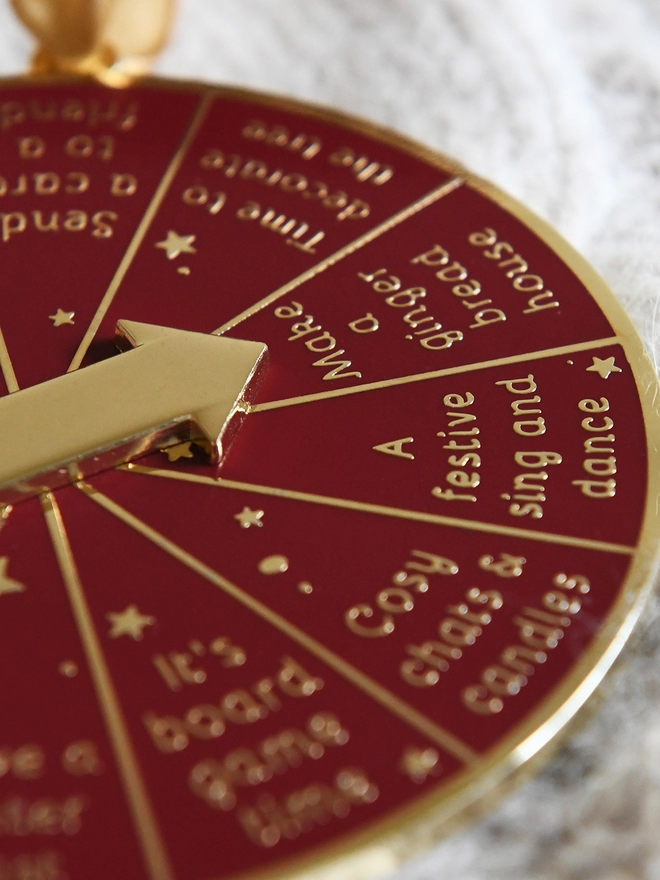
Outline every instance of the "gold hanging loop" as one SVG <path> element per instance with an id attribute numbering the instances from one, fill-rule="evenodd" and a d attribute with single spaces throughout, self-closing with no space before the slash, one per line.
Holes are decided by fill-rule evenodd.
<path id="1" fill-rule="evenodd" d="M 124 85 L 148 71 L 155 57 L 166 43 L 172 22 L 175 0 L 11 0 L 17 15 L 37 39 L 39 46 L 34 56 L 31 73 L 69 73 L 93 76 L 110 85 Z"/>

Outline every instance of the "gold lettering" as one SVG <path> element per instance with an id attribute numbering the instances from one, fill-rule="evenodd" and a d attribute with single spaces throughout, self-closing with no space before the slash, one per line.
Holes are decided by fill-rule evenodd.
<path id="1" fill-rule="evenodd" d="M 2 231 L 2 238 L 3 242 L 8 242 L 11 236 L 25 231 L 27 224 L 25 214 L 13 212 L 14 213 L 0 213 L 0 227 Z"/>
<path id="2" fill-rule="evenodd" d="M 395 171 L 388 165 L 384 165 L 363 155 L 359 156 L 350 147 L 343 147 L 330 155 L 329 160 L 331 164 L 349 169 L 359 182 L 368 182 L 376 186 L 383 185 L 393 177 Z"/>
<path id="3" fill-rule="evenodd" d="M 519 451 L 514 454 L 514 461 L 521 466 L 529 468 L 541 468 L 550 465 L 559 465 L 562 461 L 562 457 L 559 453 L 548 451 L 533 451 L 525 452 Z"/>
<path id="4" fill-rule="evenodd" d="M 533 374 L 528 374 L 528 377 L 510 380 L 501 380 L 494 383 L 497 385 L 503 385 L 511 394 L 522 394 L 533 393 L 538 389 Z"/>
<path id="5" fill-rule="evenodd" d="M 62 225 L 65 230 L 70 231 L 82 231 L 87 227 L 88 219 L 86 212 L 77 210 L 68 210 Z"/>
<path id="6" fill-rule="evenodd" d="M 298 730 L 292 729 L 283 731 L 276 735 L 268 738 L 262 742 L 258 748 L 260 755 L 271 770 L 279 774 L 290 768 L 297 767 L 301 765 L 305 756 L 316 760 L 323 756 L 324 748 L 321 743 L 312 741 L 306 734 Z M 253 784 L 252 780 L 248 780 Z"/>
<path id="7" fill-rule="evenodd" d="M 406 651 L 412 659 L 405 659 L 400 666 L 400 673 L 405 682 L 416 687 L 427 687 L 436 684 L 440 678 L 440 673 L 446 672 L 450 666 L 448 659 L 459 660 L 462 656 L 462 652 L 459 647 L 454 647 L 439 641 L 428 641 L 419 646 L 407 645 Z"/>
<path id="8" fill-rule="evenodd" d="M 273 680 L 269 678 L 264 678 L 251 688 L 256 694 L 271 711 L 278 711 L 282 705 L 279 699 L 273 694 L 274 684 Z"/>
<path id="9" fill-rule="evenodd" d="M 220 637 L 213 640 L 213 642 L 209 645 L 209 649 L 212 654 L 221 658 L 221 665 L 226 668 L 232 668 L 241 666 L 246 662 L 247 656 L 245 651 L 242 647 L 233 644 L 229 638 L 225 637 Z"/>
<path id="10" fill-rule="evenodd" d="M 82 740 L 69 744 L 62 754 L 61 761 L 63 767 L 66 772 L 74 776 L 97 775 L 101 774 L 104 768 L 102 763 L 99 759 L 96 746 L 94 742 L 87 740 Z"/>
<path id="11" fill-rule="evenodd" d="M 110 191 L 111 195 L 118 197 L 126 197 L 134 195 L 137 192 L 138 184 L 137 178 L 133 175 L 124 173 L 120 174 L 116 173 L 111 175 L 111 184 Z"/>
<path id="12" fill-rule="evenodd" d="M 34 225 L 36 230 L 42 232 L 58 231 L 59 227 L 59 214 L 56 212 L 51 213 L 49 220 L 44 223 L 42 212 L 40 211 L 33 211 L 32 214 Z"/>
<path id="13" fill-rule="evenodd" d="M 377 331 L 379 328 L 379 321 L 375 318 L 371 312 L 367 312 L 365 316 L 356 320 L 349 322 L 348 326 L 354 333 L 363 334 Z"/>
<path id="14" fill-rule="evenodd" d="M 489 571 L 498 576 L 507 578 L 512 577 L 519 577 L 522 573 L 526 558 L 519 556 L 514 556 L 507 553 L 500 553 L 498 561 L 492 555 L 485 555 L 479 558 L 479 567 L 486 571 Z"/>
<path id="15" fill-rule="evenodd" d="M 470 325 L 470 329 L 473 329 L 506 320 L 506 314 L 501 309 L 495 308 L 482 309 L 474 315 L 474 323 Z"/>
<path id="16" fill-rule="evenodd" d="M 322 712 L 309 717 L 306 727 L 307 733 L 297 729 L 287 729 L 265 739 L 253 749 L 244 747 L 232 750 L 221 760 L 207 759 L 195 764 L 189 775 L 189 785 L 192 791 L 207 802 L 213 809 L 230 810 L 236 805 L 235 787 L 240 786 L 249 787 L 269 781 L 275 773 L 281 774 L 300 765 L 307 758 L 318 761 L 325 753 L 325 748 L 345 745 L 350 735 L 333 713 Z"/>
<path id="17" fill-rule="evenodd" d="M 483 628 L 492 621 L 492 615 L 482 609 L 499 610 L 503 605 L 502 595 L 496 591 L 482 591 L 476 587 L 471 587 L 465 594 L 466 602 L 446 607 L 446 612 L 452 616 L 445 617 L 438 626 L 438 634 L 441 640 L 428 641 L 419 646 L 408 645 L 405 652 L 410 656 L 402 662 L 399 668 L 402 679 L 415 687 L 428 687 L 437 684 L 442 674 L 450 668 L 449 660 L 459 660 L 463 655 L 463 649 L 475 643 L 477 638 L 483 633 Z M 476 612 L 471 606 L 478 606 Z"/>
<path id="18" fill-rule="evenodd" d="M 550 290 L 532 297 L 528 301 L 528 309 L 523 310 L 523 314 L 532 314 L 539 311 L 550 308 L 559 307 L 560 303 L 554 299 L 554 294 Z M 550 299 L 552 301 L 539 305 L 539 302 Z"/>
<path id="19" fill-rule="evenodd" d="M 584 441 L 584 449 L 586 454 L 613 453 L 615 448 L 606 446 L 599 446 L 600 443 L 614 443 L 616 439 L 615 434 L 609 434 L 604 436 L 589 438 Z"/>
<path id="20" fill-rule="evenodd" d="M 321 231 L 317 232 L 309 239 L 305 242 L 299 241 L 300 237 L 306 233 L 308 228 L 306 224 L 302 224 L 300 228 L 286 241 L 287 244 L 292 245 L 303 252 L 312 254 L 316 254 L 316 245 L 320 243 L 325 236 L 325 232 Z"/>
<path id="21" fill-rule="evenodd" d="M 88 135 L 78 135 L 72 137 L 66 142 L 65 149 L 67 155 L 77 158 L 88 158 L 94 153 L 94 140 Z"/>
<path id="22" fill-rule="evenodd" d="M 403 445 L 414 442 L 414 437 L 407 437 L 399 440 L 391 441 L 371 447 L 374 451 L 378 451 L 382 453 L 406 459 L 413 460 L 415 456 L 411 453 L 403 450 Z"/>
<path id="23" fill-rule="evenodd" d="M 288 319 L 301 316 L 303 313 L 303 307 L 301 304 L 294 301 L 290 306 L 281 306 L 275 309 L 274 313 L 277 318 L 284 319 Z"/>
<path id="24" fill-rule="evenodd" d="M 579 486 L 582 494 L 589 498 L 602 500 L 614 497 L 616 493 L 616 480 L 611 477 L 617 473 L 617 467 L 614 446 L 599 444 L 613 444 L 616 438 L 613 433 L 608 433 L 614 426 L 614 420 L 608 416 L 597 416 L 588 417 L 581 420 L 581 428 L 589 433 L 604 434 L 604 436 L 588 437 L 584 442 L 585 457 L 583 461 L 583 469 L 592 479 L 572 481 L 572 485 Z M 601 414 L 610 410 L 610 401 L 602 396 L 599 400 L 586 398 L 578 402 L 578 408 L 581 412 Z"/>
<path id="25" fill-rule="evenodd" d="M 476 686 L 470 686 L 464 689 L 461 694 L 461 698 L 463 703 L 468 709 L 477 714 L 486 715 L 492 715 L 501 712 L 504 706 L 503 701 L 499 698 L 493 696 L 487 688 L 478 685 Z"/>
<path id="26" fill-rule="evenodd" d="M 110 136 L 101 136 L 95 139 L 85 133 L 79 135 L 75 135 L 68 139 L 65 145 L 64 150 L 66 154 L 74 158 L 83 159 L 87 159 L 95 156 L 103 161 L 109 161 L 114 155 L 114 148 L 115 144 L 114 139 Z"/>
<path id="27" fill-rule="evenodd" d="M 253 120 L 242 129 L 243 138 L 258 140 L 263 140 L 268 144 L 286 149 L 300 154 L 304 160 L 309 160 L 316 156 L 323 146 L 320 139 L 301 133 L 292 137 L 287 128 L 280 125 L 270 127 L 259 120 Z"/>
<path id="28" fill-rule="evenodd" d="M 70 172 L 66 174 L 67 183 L 64 190 L 68 193 L 81 193 L 85 192 L 89 189 L 90 181 L 89 177 L 87 174 L 80 172 Z"/>
<path id="29" fill-rule="evenodd" d="M 175 717 L 170 716 L 159 718 L 150 712 L 143 714 L 143 721 L 155 745 L 161 752 L 168 754 L 184 750 L 190 741 L 184 723 Z"/>
<path id="30" fill-rule="evenodd" d="M 326 746 L 340 746 L 346 744 L 349 739 L 349 733 L 342 725 L 338 718 L 334 714 L 327 712 L 320 712 L 311 717 L 307 723 L 307 730 L 316 740 Z"/>
<path id="31" fill-rule="evenodd" d="M 502 696 L 507 695 L 516 695 L 524 685 L 527 684 L 527 678 L 520 672 L 515 671 L 499 665 L 495 665 L 487 668 L 481 675 L 482 682 L 491 693 Z"/>
<path id="32" fill-rule="evenodd" d="M 114 229 L 110 224 L 118 220 L 118 216 L 115 212 L 109 211 L 101 211 L 94 214 L 91 219 L 94 227 L 92 234 L 95 238 L 104 239 L 111 237 L 114 233 Z"/>
<path id="33" fill-rule="evenodd" d="M 0 105 L 0 128 L 5 131 L 18 124 L 24 122 L 27 118 L 27 114 L 23 105 L 17 102 L 5 102 Z"/>
<path id="34" fill-rule="evenodd" d="M 358 371 L 345 372 L 353 363 L 349 360 L 330 360 L 333 355 L 329 354 L 312 363 L 314 366 L 331 367 L 331 370 L 323 376 L 323 380 L 327 381 L 337 379 L 342 379 L 351 377 L 362 378 L 362 373 Z M 333 353 L 337 358 L 346 353 L 343 349 L 338 349 Z"/>
<path id="35" fill-rule="evenodd" d="M 511 406 L 514 417 L 540 413 L 543 411 L 539 408 L 535 408 L 534 404 L 540 403 L 542 398 L 538 395 L 535 395 L 534 397 L 522 400 L 516 400 L 511 403 Z"/>
<path id="36" fill-rule="evenodd" d="M 0 749 L 0 778 L 11 773 L 16 779 L 28 780 L 40 778 L 45 770 L 45 755 L 43 750 L 39 745 L 27 744 L 14 749 L 4 748 Z"/>
<path id="37" fill-rule="evenodd" d="M 137 123 L 138 104 L 134 102 L 123 106 L 117 101 L 111 101 L 103 110 L 98 101 L 92 100 L 87 104 L 75 99 L 65 99 L 61 102 L 53 101 L 42 107 L 38 101 L 30 101 L 28 105 L 17 102 L 7 102 L 0 105 L 0 129 L 7 130 L 30 120 L 42 123 L 48 123 L 60 120 L 71 123 L 86 123 L 90 128 L 103 123 L 108 124 L 113 123 L 118 130 L 127 131 L 133 128 Z"/>
<path id="38" fill-rule="evenodd" d="M 498 261 L 498 268 L 506 269 L 505 277 L 511 280 L 513 289 L 520 292 L 545 291 L 532 296 L 527 302 L 527 308 L 523 309 L 523 314 L 532 314 L 550 308 L 559 307 L 560 303 L 554 299 L 554 295 L 551 291 L 545 290 L 545 282 L 541 276 L 528 273 L 529 266 L 527 261 L 518 253 L 510 243 L 497 240 L 497 231 L 487 226 L 483 232 L 477 231 L 468 235 L 468 241 L 472 246 L 480 248 L 490 248 L 490 250 L 482 250 L 483 256 L 488 259 Z M 506 258 L 502 259 L 505 254 Z"/>
<path id="39" fill-rule="evenodd" d="M 477 500 L 476 496 L 468 494 L 455 493 L 452 489 L 443 489 L 440 487 L 434 487 L 431 491 L 432 495 L 440 500 L 455 501 L 461 501 L 476 502 Z"/>
<path id="40" fill-rule="evenodd" d="M 225 769 L 222 763 L 216 760 L 208 759 L 196 764 L 192 769 L 189 776 L 189 785 L 192 791 L 204 800 L 211 808 L 227 811 L 233 809 L 236 803 L 236 798 L 233 788 L 227 779 Z"/>
<path id="41" fill-rule="evenodd" d="M 579 402 L 578 407 L 582 412 L 599 413 L 609 411 L 610 405 L 607 398 L 601 397 L 599 401 L 591 399 L 584 399 Z"/>
<path id="42" fill-rule="evenodd" d="M 0 880 L 69 880 L 69 876 L 63 869 L 63 862 L 61 857 L 58 853 L 50 852 L 45 852 L 34 854 L 20 854 L 10 859 L 0 855 Z"/>
<path id="43" fill-rule="evenodd" d="M 224 733 L 226 727 L 222 713 L 219 707 L 209 704 L 203 704 L 192 707 L 186 714 L 185 719 L 186 726 L 189 732 L 196 737 L 202 739 L 211 739 L 219 737 Z M 229 720 L 236 721 L 236 717 L 232 717 L 228 714 Z M 228 695 L 225 700 L 229 699 L 234 695 Z M 224 701 L 222 705 L 226 708 Z"/>
<path id="44" fill-rule="evenodd" d="M 356 634 L 364 637 L 373 638 L 377 638 L 389 635 L 394 631 L 395 627 L 391 614 L 386 613 L 382 615 L 381 622 L 376 625 L 366 625 L 360 622 L 360 617 L 369 620 L 373 617 L 374 612 L 370 605 L 360 603 L 350 608 L 345 614 L 345 622 L 349 629 Z"/>
<path id="45" fill-rule="evenodd" d="M 588 497 L 598 499 L 610 498 L 615 496 L 616 492 L 616 481 L 613 479 L 605 480 L 580 480 L 572 481 L 572 485 L 580 486 L 582 493 Z"/>
<path id="46" fill-rule="evenodd" d="M 24 159 L 37 159 L 43 157 L 46 151 L 46 145 L 42 137 L 32 136 L 21 138 L 18 143 L 18 148 L 19 158 Z"/>
<path id="47" fill-rule="evenodd" d="M 80 830 L 82 823 L 81 814 L 87 805 L 86 799 L 80 796 L 71 796 L 62 801 L 46 798 L 31 802 L 21 797 L 12 797 L 0 803 L 0 836 L 55 835 L 59 834 L 74 835 Z"/>
<path id="48" fill-rule="evenodd" d="M 269 713 L 265 706 L 260 705 L 248 691 L 244 689 L 239 689 L 228 694 L 222 699 L 221 704 L 224 714 L 228 720 L 238 724 L 246 724 L 253 723 L 264 717 Z"/>
<path id="49" fill-rule="evenodd" d="M 581 575 L 568 575 L 559 572 L 553 579 L 554 590 L 548 591 L 543 598 L 543 609 L 528 607 L 522 609 L 522 616 L 514 617 L 513 622 L 517 629 L 521 643 L 509 646 L 499 655 L 499 661 L 487 667 L 481 674 L 481 684 L 469 686 L 462 691 L 462 702 L 471 711 L 477 714 L 490 715 L 499 713 L 504 707 L 503 698 L 513 697 L 526 685 L 536 666 L 545 663 L 548 658 L 548 652 L 557 648 L 571 620 L 566 614 L 576 615 L 581 609 L 581 602 L 567 591 L 576 590 L 581 593 L 587 593 L 590 588 L 588 579 Z"/>
<path id="50" fill-rule="evenodd" d="M 513 287 L 517 290 L 523 292 L 541 290 L 544 288 L 544 281 L 539 275 L 526 274 L 513 279 Z M 511 273 L 507 273 L 507 277 L 512 277 Z"/>
<path id="51" fill-rule="evenodd" d="M 57 193 L 60 188 L 60 176 L 54 173 L 38 173 L 33 175 L 35 195 L 51 195 Z"/>
<path id="52" fill-rule="evenodd" d="M 191 707 L 182 719 L 170 715 L 160 717 L 151 711 L 143 714 L 143 721 L 156 747 L 164 754 L 171 754 L 186 749 L 192 736 L 199 739 L 216 739 L 224 734 L 227 722 L 244 725 L 254 723 L 268 716 L 270 711 L 277 711 L 281 706 L 281 702 L 272 692 L 275 684 L 271 678 L 263 678 L 253 686 L 254 696 L 249 690 L 242 688 L 232 691 L 221 698 L 217 704 L 206 703 Z M 276 677 L 278 688 L 287 696 L 302 698 L 311 696 L 323 687 L 323 679 L 311 675 L 292 657 L 284 657 Z"/>
<path id="53" fill-rule="evenodd" d="M 407 570 L 412 570 L 427 573 L 425 574 L 453 575 L 459 573 L 459 567 L 454 561 L 445 557 L 423 551 L 416 550 L 412 550 L 411 554 L 417 560 L 408 561 L 405 566 Z"/>
<path id="54" fill-rule="evenodd" d="M 374 803 L 380 792 L 361 770 L 352 767 L 343 769 L 336 775 L 333 788 L 323 784 L 315 784 L 294 792 L 278 803 L 272 795 L 266 794 L 260 796 L 255 806 L 240 808 L 237 817 L 248 838 L 261 847 L 269 848 L 275 846 L 282 838 L 293 839 L 317 825 L 325 825 L 333 818 L 342 818 L 348 815 L 352 805 Z"/>

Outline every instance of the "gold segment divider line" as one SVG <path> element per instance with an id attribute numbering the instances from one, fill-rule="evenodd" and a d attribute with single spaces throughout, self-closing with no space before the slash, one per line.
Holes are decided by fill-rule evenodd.
<path id="1" fill-rule="evenodd" d="M 231 582 L 176 544 L 88 484 L 80 482 L 75 485 L 90 498 L 137 532 L 241 604 L 263 620 L 291 639 L 369 697 L 464 764 L 472 764 L 479 760 L 478 754 L 463 742 L 334 652 L 242 589 Z"/>
<path id="2" fill-rule="evenodd" d="M 422 381 L 507 365 L 522 363 L 537 359 L 574 353 L 621 342 L 619 338 L 615 336 L 607 338 L 578 343 L 479 362 L 471 363 L 424 373 L 415 374 L 332 390 L 251 405 L 247 411 L 251 413 L 260 412 L 337 397 L 360 393 Z"/>
<path id="3" fill-rule="evenodd" d="M 455 177 L 384 221 L 380 224 L 326 258 L 251 306 L 213 331 L 211 335 L 221 335 L 335 264 L 419 212 L 442 198 L 464 184 L 464 178 Z"/>
<path id="4" fill-rule="evenodd" d="M 135 828 L 142 850 L 150 880 L 176 880 L 173 872 L 133 747 L 128 730 L 83 590 L 59 507 L 51 493 L 40 496 L 48 529 L 71 606 L 120 773 Z"/>
<path id="5" fill-rule="evenodd" d="M 2 371 L 9 394 L 19 391 L 19 387 L 3 333 L 0 327 L 0 368 Z"/>
<path id="6" fill-rule="evenodd" d="M 181 143 L 173 157 L 160 182 L 113 277 L 66 372 L 72 372 L 79 368 L 88 349 L 149 229 L 152 222 L 164 199 L 183 161 L 192 142 L 205 119 L 216 93 L 213 89 L 209 89 L 204 95 L 192 119 Z"/>
<path id="7" fill-rule="evenodd" d="M 438 525 L 543 542 L 632 556 L 637 549 L 632 546 L 547 532 L 539 532 L 515 527 L 453 517 L 339 498 L 224 479 L 158 469 L 132 464 L 119 466 L 115 469 L 135 473 L 235 490 L 252 492 L 259 494 L 309 503 Z"/>

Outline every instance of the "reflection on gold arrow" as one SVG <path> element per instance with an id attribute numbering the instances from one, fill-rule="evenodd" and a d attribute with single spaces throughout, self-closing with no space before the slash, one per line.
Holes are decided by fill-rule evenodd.
<path id="1" fill-rule="evenodd" d="M 114 466 L 181 440 L 202 439 L 209 441 L 212 461 L 218 462 L 230 444 L 261 381 L 265 369 L 267 349 L 262 343 L 244 341 L 120 320 L 117 326 L 117 343 L 125 354 L 15 393 L 0 400 L 0 503 L 14 503 L 30 496 Z"/>

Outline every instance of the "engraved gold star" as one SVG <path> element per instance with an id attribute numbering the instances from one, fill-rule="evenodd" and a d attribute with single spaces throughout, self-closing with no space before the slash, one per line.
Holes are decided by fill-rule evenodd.
<path id="1" fill-rule="evenodd" d="M 75 313 L 74 311 L 65 311 L 60 308 L 58 308 L 55 314 L 48 316 L 53 322 L 53 327 L 58 327 L 67 324 L 73 325 Z"/>
<path id="2" fill-rule="evenodd" d="M 261 522 L 265 512 L 262 510 L 252 510 L 246 506 L 241 512 L 234 515 L 235 519 L 240 522 L 241 527 L 247 529 L 253 526 L 262 527 L 264 522 Z"/>
<path id="3" fill-rule="evenodd" d="M 168 259 L 172 260 L 183 253 L 195 254 L 196 250 L 192 245 L 196 238 L 196 235 L 180 235 L 170 229 L 165 240 L 156 243 L 155 247 L 165 250 Z"/>
<path id="4" fill-rule="evenodd" d="M 22 583 L 7 576 L 6 571 L 9 559 L 5 556 L 0 558 L 0 595 L 7 594 L 24 592 L 26 588 Z"/>
<path id="5" fill-rule="evenodd" d="M 621 368 L 615 365 L 615 357 L 613 356 L 606 359 L 601 359 L 596 356 L 592 357 L 593 365 L 586 368 L 587 371 L 598 372 L 602 378 L 607 379 L 612 372 L 622 372 Z"/>
<path id="6" fill-rule="evenodd" d="M 191 449 L 192 441 L 187 441 L 172 446 L 161 449 L 160 451 L 168 456 L 169 462 L 175 462 L 182 458 L 193 458 L 194 454 Z"/>
<path id="7" fill-rule="evenodd" d="M 144 627 L 154 625 L 156 621 L 153 616 L 141 614 L 136 605 L 130 604 L 123 612 L 110 612 L 105 615 L 112 625 L 108 635 L 112 638 L 117 638 L 123 635 L 127 635 L 136 640 L 141 640 L 143 637 L 143 631 Z"/>
<path id="8" fill-rule="evenodd" d="M 412 747 L 408 747 L 404 751 L 399 767 L 413 782 L 420 783 L 424 782 L 430 773 L 436 773 L 440 770 L 438 753 L 434 748 L 420 749 Z"/>

